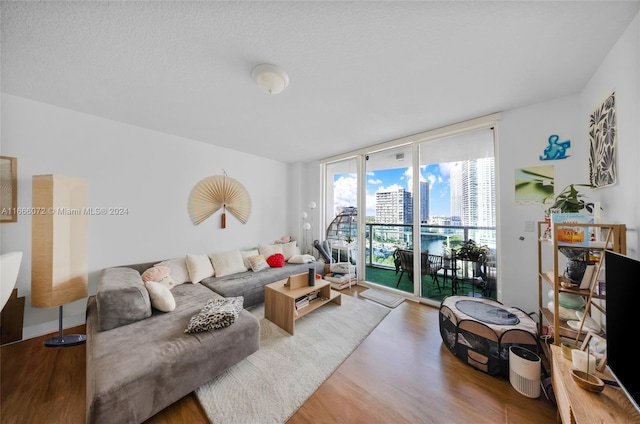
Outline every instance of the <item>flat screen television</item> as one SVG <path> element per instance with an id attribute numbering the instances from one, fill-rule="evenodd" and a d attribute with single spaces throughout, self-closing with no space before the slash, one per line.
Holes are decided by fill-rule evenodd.
<path id="1" fill-rule="evenodd" d="M 638 335 L 634 333 L 635 315 L 640 301 L 637 290 L 640 278 L 640 262 L 627 256 L 609 251 L 605 251 L 606 305 L 606 330 L 607 352 L 606 362 L 607 366 L 619 384 L 624 390 L 636 408 L 640 411 L 640 381 L 635 374 L 638 369 L 640 357 L 634 347 L 634 340 Z"/>

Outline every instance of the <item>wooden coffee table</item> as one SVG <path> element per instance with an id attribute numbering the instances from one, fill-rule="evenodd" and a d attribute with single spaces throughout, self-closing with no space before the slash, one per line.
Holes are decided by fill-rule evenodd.
<path id="1" fill-rule="evenodd" d="M 314 286 L 308 286 L 308 273 L 303 273 L 290 276 L 289 278 L 272 283 L 265 286 L 265 318 L 266 318 L 286 331 L 293 335 L 295 327 L 295 320 L 296 320 L 329 302 L 341 305 L 341 293 L 331 289 L 331 282 L 316 278 Z M 296 308 L 296 299 L 300 299 L 301 297 L 308 296 L 314 292 L 318 292 L 318 297 L 310 301 L 307 306 Z"/>

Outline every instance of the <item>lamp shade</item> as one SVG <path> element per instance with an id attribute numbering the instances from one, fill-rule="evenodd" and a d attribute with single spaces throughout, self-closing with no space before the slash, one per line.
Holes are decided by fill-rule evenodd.
<path id="1" fill-rule="evenodd" d="M 60 306 L 87 296 L 88 269 L 87 262 L 87 216 L 90 211 L 86 206 L 87 196 L 87 186 L 84 180 L 73 177 L 46 175 L 38 175 L 32 177 L 32 209 L 44 212 L 32 216 L 31 288 L 31 302 L 34 307 L 43 308 L 51 308 Z"/>
<path id="2" fill-rule="evenodd" d="M 309 223 L 304 223 L 303 225 L 303 229 L 307 231 L 311 229 L 311 224 Z"/>
<path id="3" fill-rule="evenodd" d="M 274 65 L 266 64 L 262 64 L 255 67 L 252 72 L 252 76 L 260 88 L 268 94 L 273 95 L 278 94 L 284 90 L 288 85 L 289 79 L 286 73 L 281 69 Z"/>

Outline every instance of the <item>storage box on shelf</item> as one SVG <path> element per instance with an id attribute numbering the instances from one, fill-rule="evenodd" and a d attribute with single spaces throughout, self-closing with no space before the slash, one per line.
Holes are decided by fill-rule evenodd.
<path id="1" fill-rule="evenodd" d="M 591 318 L 591 313 L 597 310 L 599 314 L 605 315 L 605 309 L 597 299 L 604 301 L 606 297 L 599 289 L 601 278 L 604 274 L 604 250 L 611 250 L 622 254 L 626 254 L 626 226 L 622 224 L 603 224 L 568 222 L 554 222 L 550 232 L 548 231 L 549 221 L 540 221 L 538 227 L 539 327 L 539 334 L 545 334 L 543 326 L 548 325 L 553 335 L 553 344 L 559 345 L 563 338 L 579 344 L 586 334 L 585 322 Z M 595 268 L 584 284 L 573 285 L 565 275 L 560 263 L 563 256 L 560 249 L 569 249 L 575 254 L 594 264 Z M 574 319 L 578 322 L 573 328 L 561 317 L 560 306 L 560 294 L 576 295 L 584 299 L 584 311 L 579 319 L 577 315 Z M 591 240 L 591 237 L 573 242 L 563 241 L 562 234 L 580 233 L 596 235 L 597 240 Z M 544 295 L 550 288 L 553 292 L 553 307 L 549 308 L 544 301 Z M 545 352 L 548 358 L 550 352 Z"/>

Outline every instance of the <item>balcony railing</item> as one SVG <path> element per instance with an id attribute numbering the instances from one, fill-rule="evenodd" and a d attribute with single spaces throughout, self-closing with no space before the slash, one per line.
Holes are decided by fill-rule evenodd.
<path id="1" fill-rule="evenodd" d="M 397 247 L 413 249 L 413 225 L 407 224 L 389 224 L 367 223 L 365 231 L 365 244 L 364 242 L 366 266 L 395 268 L 393 261 L 393 253 Z M 496 239 L 496 232 L 495 227 L 435 225 L 422 224 L 420 234 L 420 250 L 427 250 L 431 253 L 438 255 L 447 256 L 449 249 L 466 240 L 473 239 L 478 243 L 487 245 L 495 253 Z M 361 242 L 356 245 L 362 246 Z"/>

